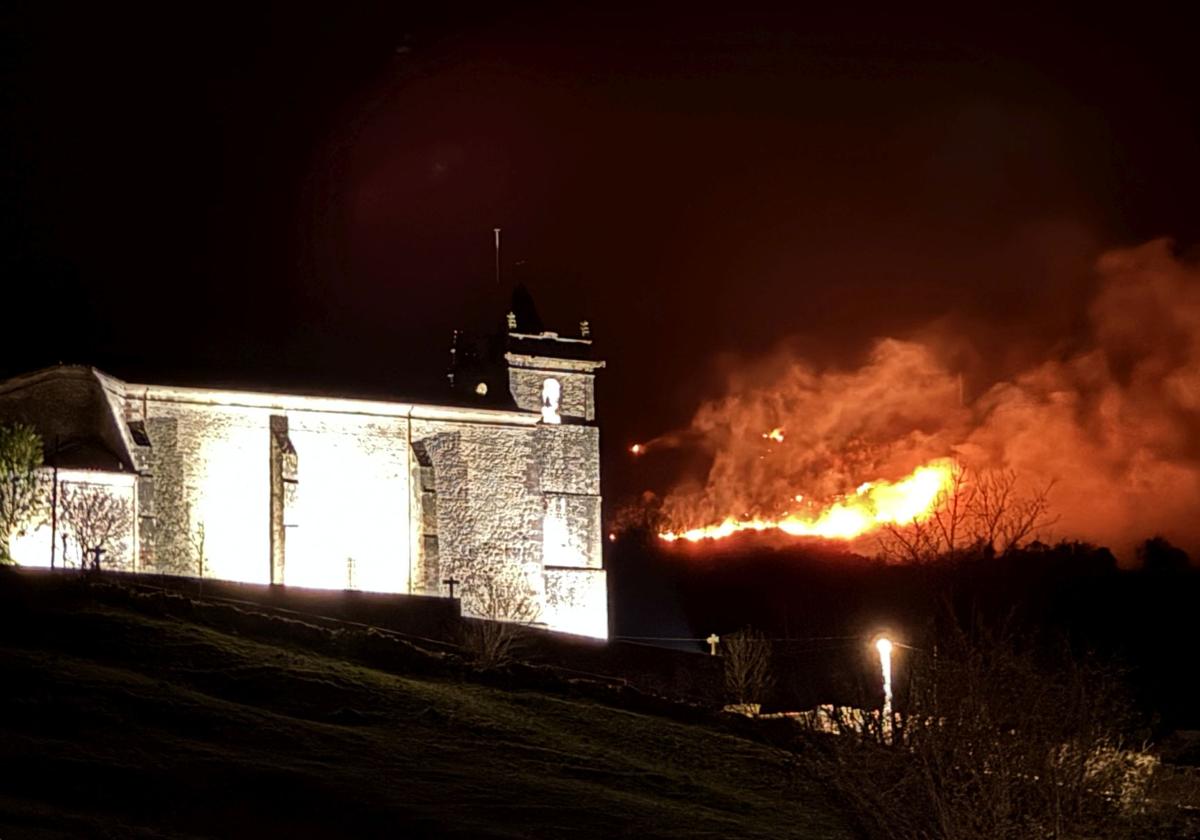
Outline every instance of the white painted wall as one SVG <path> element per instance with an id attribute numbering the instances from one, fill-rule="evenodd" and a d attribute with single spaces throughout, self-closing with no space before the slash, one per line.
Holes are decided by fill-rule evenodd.
<path id="1" fill-rule="evenodd" d="M 114 473 L 95 471 L 62 469 L 57 474 L 60 492 L 73 487 L 86 487 L 95 488 L 124 500 L 129 506 L 132 524 L 136 519 L 135 475 L 127 473 Z M 49 567 L 51 563 L 51 545 L 53 529 L 48 505 L 37 527 L 10 539 L 10 552 L 15 561 L 22 566 Z M 133 570 L 135 566 L 136 548 L 135 529 L 131 528 L 110 554 L 102 557 L 102 565 Z M 71 539 L 69 527 L 60 521 L 54 550 L 56 567 L 64 567 L 62 535 L 68 535 L 65 563 L 78 569 L 81 548 Z M 54 472 L 45 467 L 42 472 L 48 487 L 52 484 Z"/>

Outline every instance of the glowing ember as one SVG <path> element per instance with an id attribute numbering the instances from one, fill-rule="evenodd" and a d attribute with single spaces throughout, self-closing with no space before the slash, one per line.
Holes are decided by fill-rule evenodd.
<path id="1" fill-rule="evenodd" d="M 630 452 L 634 455 L 640 455 L 645 452 L 645 448 L 642 444 L 634 443 L 630 448 Z"/>
<path id="2" fill-rule="evenodd" d="M 933 510 L 941 494 L 951 486 L 954 464 L 950 459 L 941 459 L 920 467 L 907 477 L 894 483 L 885 481 L 867 482 L 859 486 L 853 495 L 838 500 L 813 515 L 787 514 L 778 519 L 745 518 L 737 519 L 730 517 L 718 524 L 659 534 L 661 539 L 672 542 L 681 539 L 694 542 L 704 539 L 721 539 L 740 532 L 777 530 L 792 536 L 809 536 L 830 539 L 854 539 L 884 524 L 905 524 L 927 517 Z"/>
<path id="3" fill-rule="evenodd" d="M 778 427 L 762 434 L 762 438 L 770 440 L 779 443 L 784 442 L 784 432 L 782 427 Z"/>

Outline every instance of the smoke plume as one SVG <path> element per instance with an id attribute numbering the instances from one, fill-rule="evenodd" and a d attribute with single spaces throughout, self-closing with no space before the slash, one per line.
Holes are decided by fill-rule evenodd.
<path id="1" fill-rule="evenodd" d="M 976 470 L 1010 469 L 1030 488 L 1053 483 L 1049 499 L 1058 521 L 1047 538 L 1081 539 L 1110 546 L 1125 560 L 1136 542 L 1158 533 L 1194 552 L 1200 545 L 1200 267 L 1174 258 L 1168 242 L 1160 240 L 1136 248 L 1107 253 L 1098 261 L 1099 289 L 1089 306 L 1087 339 L 1073 351 L 1039 363 L 965 401 L 960 377 L 931 343 L 885 338 L 875 342 L 863 364 L 855 369 L 818 369 L 786 350 L 738 369 L 724 396 L 702 405 L 683 438 L 704 448 L 712 460 L 706 480 L 678 485 L 663 501 L 662 513 L 674 527 L 690 527 L 734 517 L 775 517 L 810 501 L 823 502 L 851 492 L 864 481 L 895 480 L 932 459 L 950 456 Z"/>

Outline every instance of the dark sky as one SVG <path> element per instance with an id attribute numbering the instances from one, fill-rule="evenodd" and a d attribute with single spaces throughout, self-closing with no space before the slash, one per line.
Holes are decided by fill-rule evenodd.
<path id="1" fill-rule="evenodd" d="M 876 334 L 968 336 L 974 385 L 1071 342 L 1081 319 L 1092 259 L 1103 249 L 1169 235 L 1187 252 L 1200 240 L 1200 108 L 1191 21 L 1146 3 L 1111 13 L 1092 3 L 1073 14 L 1042 9 L 886 6 L 880 10 L 753 10 L 745 4 L 666 4 L 587 12 L 534 4 L 412 11 L 403 4 L 334 4 L 319 13 L 294 3 L 262 8 L 64 7 L 25 2 L 3 16 L 3 353 L 0 374 L 66 361 L 89 362 L 124 378 L 409 396 L 437 391 L 445 371 L 450 331 L 501 312 L 492 275 L 492 227 L 505 228 L 505 283 L 520 278 L 533 290 L 549 327 L 568 331 L 587 316 L 609 365 L 600 394 L 609 497 L 654 483 L 625 460 L 624 446 L 687 422 L 700 399 L 718 392 L 728 354 L 751 356 L 790 338 L 818 362 L 851 363 Z"/>

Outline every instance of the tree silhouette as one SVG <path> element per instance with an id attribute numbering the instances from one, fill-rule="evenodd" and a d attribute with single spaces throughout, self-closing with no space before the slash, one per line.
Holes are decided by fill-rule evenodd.
<path id="1" fill-rule="evenodd" d="M 482 569 L 473 569 L 459 574 L 464 612 L 473 617 L 466 620 L 463 647 L 476 663 L 485 667 L 497 667 L 511 660 L 523 626 L 532 625 L 540 619 L 541 612 L 536 595 L 523 574 L 504 574 Z"/>
<path id="2" fill-rule="evenodd" d="M 43 462 L 43 450 L 41 438 L 32 427 L 18 423 L 10 425 L 0 425 L 0 563 L 14 563 L 10 553 L 10 541 L 13 536 L 21 535 L 39 523 L 46 509 L 47 498 L 46 483 L 38 471 Z"/>
<path id="3" fill-rule="evenodd" d="M 1012 470 L 973 470 L 957 464 L 952 472 L 949 484 L 938 496 L 929 515 L 906 523 L 888 523 L 881 531 L 879 540 L 880 554 L 887 559 L 914 562 L 931 562 L 940 558 L 955 558 L 967 554 L 1006 555 L 1033 539 L 1058 520 L 1050 513 L 1048 497 L 1054 482 L 1023 492 L 1017 473 Z"/>
<path id="4" fill-rule="evenodd" d="M 722 638 L 724 677 L 726 689 L 731 700 L 738 705 L 760 704 L 773 683 L 771 671 L 771 644 L 760 632 L 748 627 Z"/>
<path id="5" fill-rule="evenodd" d="M 1186 552 L 1170 543 L 1167 539 L 1160 535 L 1156 535 L 1140 544 L 1135 552 L 1145 571 L 1158 574 L 1182 572 L 1187 570 L 1190 564 L 1190 558 Z"/>
<path id="6" fill-rule="evenodd" d="M 59 498 L 60 517 L 65 531 L 80 549 L 82 567 L 88 557 L 92 558 L 93 568 L 99 569 L 100 555 L 106 555 L 112 564 L 123 566 L 127 538 L 131 535 L 133 520 L 131 502 L 105 485 L 75 483 L 65 483 L 60 487 Z"/>

